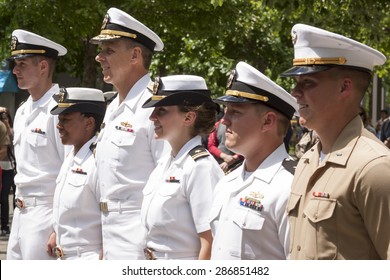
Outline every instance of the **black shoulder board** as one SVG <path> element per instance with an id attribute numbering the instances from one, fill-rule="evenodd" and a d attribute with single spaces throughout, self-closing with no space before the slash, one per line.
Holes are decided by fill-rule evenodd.
<path id="1" fill-rule="evenodd" d="M 194 148 L 188 153 L 195 161 L 199 159 L 210 155 L 207 150 L 207 149 L 200 145 Z"/>
<path id="2" fill-rule="evenodd" d="M 286 158 L 282 163 L 282 166 L 288 171 L 292 174 L 294 175 L 296 167 L 298 163 L 298 161 L 290 158 Z"/>

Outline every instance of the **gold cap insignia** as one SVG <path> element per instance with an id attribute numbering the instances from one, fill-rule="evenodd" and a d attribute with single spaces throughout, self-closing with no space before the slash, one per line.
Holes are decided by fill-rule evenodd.
<path id="1" fill-rule="evenodd" d="M 227 81 L 226 88 L 229 89 L 231 88 L 232 84 L 235 79 L 236 75 L 236 70 L 235 69 L 231 70 L 231 71 Z"/>
<path id="2" fill-rule="evenodd" d="M 16 49 L 18 41 L 17 37 L 16 36 L 12 36 L 11 43 L 11 51 L 17 50 Z"/>
<path id="3" fill-rule="evenodd" d="M 110 20 L 109 15 L 110 14 L 106 14 L 104 18 L 102 23 L 101 30 L 105 29 L 108 23 L 109 23 L 109 18 Z"/>
<path id="4" fill-rule="evenodd" d="M 298 38 L 298 35 L 296 31 L 293 31 L 292 34 L 292 41 L 293 45 L 295 45 Z"/>
<path id="5" fill-rule="evenodd" d="M 161 79 L 160 77 L 156 77 L 153 85 L 152 93 L 155 95 L 156 95 L 160 86 Z"/>
<path id="6" fill-rule="evenodd" d="M 66 93 L 67 93 L 65 88 L 60 88 L 59 94 L 58 103 L 63 103 L 65 99 Z"/>

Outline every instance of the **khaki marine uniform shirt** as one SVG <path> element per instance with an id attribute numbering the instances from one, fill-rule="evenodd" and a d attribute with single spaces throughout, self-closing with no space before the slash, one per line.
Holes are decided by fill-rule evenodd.
<path id="1" fill-rule="evenodd" d="M 364 129 L 361 121 L 357 115 L 343 130 L 336 141 L 331 151 L 320 164 L 319 160 L 321 147 L 319 142 L 301 158 L 297 167 L 287 208 L 291 229 L 291 241 L 290 245 L 291 259 L 390 259 L 390 151 L 371 133 Z"/>

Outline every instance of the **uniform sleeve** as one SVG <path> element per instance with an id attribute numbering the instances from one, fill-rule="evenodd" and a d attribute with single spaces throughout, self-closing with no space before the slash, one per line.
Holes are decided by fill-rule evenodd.
<path id="1" fill-rule="evenodd" d="M 211 207 L 213 190 L 220 178 L 222 178 L 223 174 L 222 170 L 208 158 L 204 158 L 197 161 L 188 178 L 185 191 L 185 195 L 190 205 L 194 223 L 198 234 L 199 233 L 210 230 L 209 217 L 209 212 Z"/>
<path id="2" fill-rule="evenodd" d="M 287 204 L 291 189 L 290 188 L 284 188 L 285 191 L 284 191 L 279 195 L 278 199 L 278 203 L 276 204 L 275 211 L 276 222 L 279 241 L 284 250 L 284 253 L 286 257 L 286 259 L 288 259 L 290 254 L 289 250 L 290 242 L 290 230 L 287 212 L 286 210 Z M 290 182 L 289 184 L 286 180 L 286 184 L 290 187 L 292 180 L 291 178 Z"/>
<path id="3" fill-rule="evenodd" d="M 375 159 L 365 166 L 359 176 L 354 193 L 358 208 L 364 221 L 366 229 L 375 248 L 381 259 L 390 259 L 390 232 L 389 228 L 390 214 L 390 188 L 389 184 L 390 180 L 390 160 L 388 156 L 383 156 L 383 157 Z"/>

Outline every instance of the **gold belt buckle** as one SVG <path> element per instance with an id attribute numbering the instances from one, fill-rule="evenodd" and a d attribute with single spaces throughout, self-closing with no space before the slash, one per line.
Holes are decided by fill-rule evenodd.
<path id="1" fill-rule="evenodd" d="M 107 202 L 101 202 L 99 203 L 100 209 L 100 211 L 103 212 L 108 212 L 108 206 Z"/>
<path id="2" fill-rule="evenodd" d="M 58 258 L 62 259 L 62 258 L 64 255 L 62 248 L 59 246 L 57 246 L 53 248 L 53 252 L 57 257 Z"/>
<path id="3" fill-rule="evenodd" d="M 17 199 L 16 197 L 15 202 L 16 207 L 17 207 L 21 210 L 25 208 L 25 206 L 24 201 L 18 198 Z"/>
<path id="4" fill-rule="evenodd" d="M 156 260 L 156 258 L 153 252 L 154 250 L 150 248 L 144 248 L 144 255 L 146 260 Z"/>

